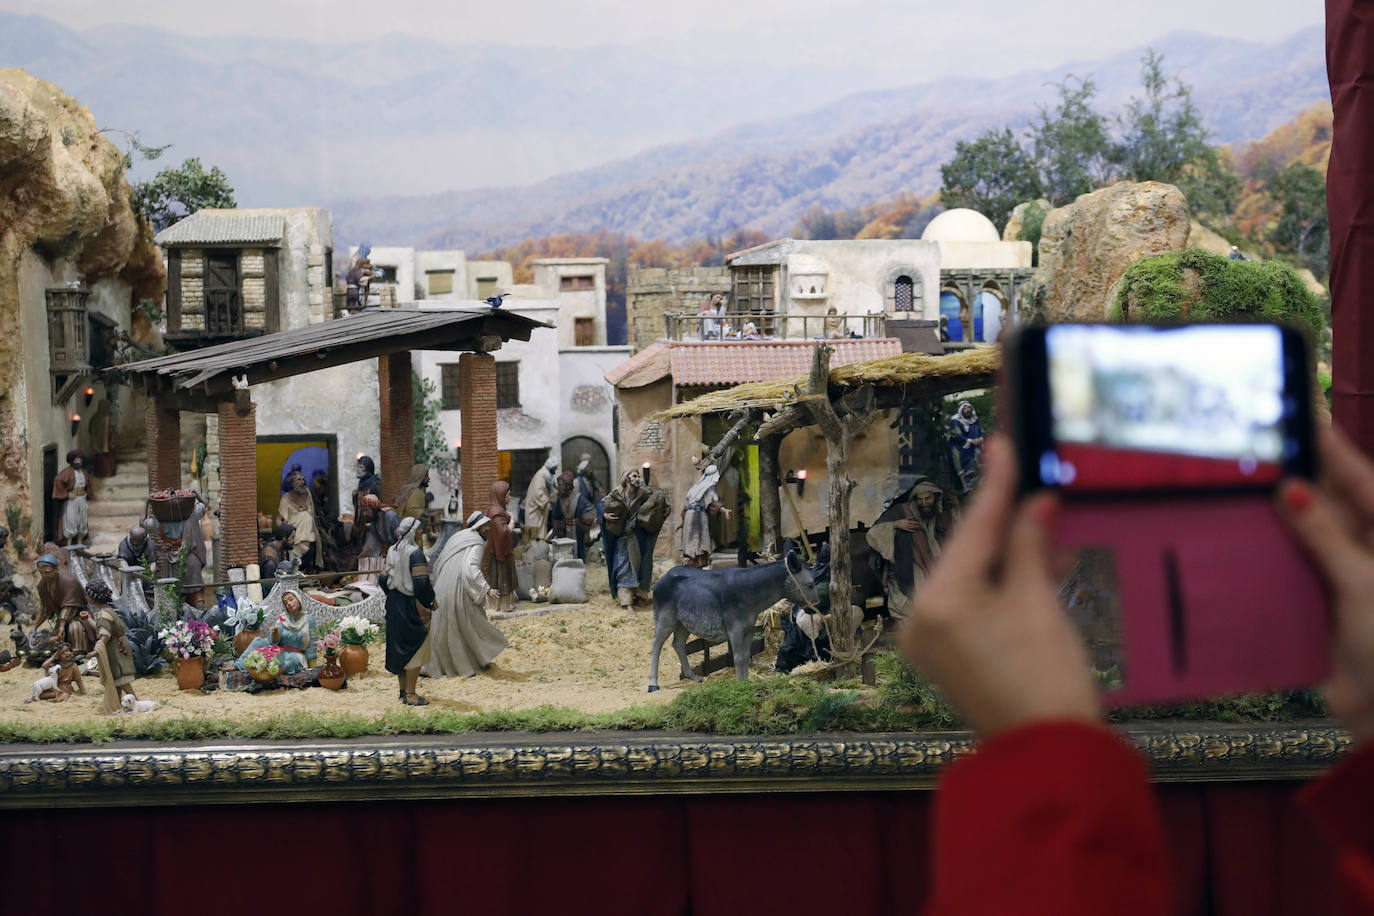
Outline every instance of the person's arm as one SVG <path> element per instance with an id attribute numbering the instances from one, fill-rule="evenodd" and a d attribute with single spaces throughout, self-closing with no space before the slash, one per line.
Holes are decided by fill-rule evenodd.
<path id="1" fill-rule="evenodd" d="M 1329 583 L 1334 615 L 1334 641 L 1330 677 L 1323 691 L 1328 710 L 1350 733 L 1353 751 L 1347 759 L 1304 791 L 1299 801 L 1311 819 L 1339 850 L 1340 912 L 1363 913 L 1374 911 L 1374 616 L 1374 464 L 1333 427 L 1322 430 L 1320 447 L 1324 479 L 1319 487 L 1302 480 L 1288 480 L 1280 490 L 1279 509 Z"/>
<path id="2" fill-rule="evenodd" d="M 901 637 L 906 655 L 932 680 L 983 740 L 979 750 L 948 767 L 936 797 L 935 844 L 929 913 L 1075 913 L 1156 914 L 1170 912 L 1171 878 L 1163 831 L 1141 756 L 1104 726 L 1086 653 L 1058 598 L 1050 567 L 1050 530 L 1057 504 L 1044 493 L 1017 505 L 1016 466 L 1005 440 L 990 450 L 987 477 L 969 512 L 916 597 Z"/>

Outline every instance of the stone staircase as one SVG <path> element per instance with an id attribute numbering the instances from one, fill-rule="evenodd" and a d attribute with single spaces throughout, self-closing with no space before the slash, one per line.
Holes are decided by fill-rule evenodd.
<path id="1" fill-rule="evenodd" d="M 90 550 L 96 554 L 113 554 L 131 526 L 142 519 L 149 491 L 146 457 L 141 449 L 118 452 L 116 476 L 109 478 L 98 479 L 95 489 L 95 499 L 89 503 Z"/>

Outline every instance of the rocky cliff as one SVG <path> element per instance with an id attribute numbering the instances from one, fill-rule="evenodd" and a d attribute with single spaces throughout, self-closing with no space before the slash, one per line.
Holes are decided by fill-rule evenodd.
<path id="1" fill-rule="evenodd" d="M 24 404 L 15 402 L 16 392 L 23 392 L 21 347 L 43 345 L 42 341 L 22 341 L 19 278 L 20 257 L 30 249 L 49 261 L 68 259 L 87 283 L 116 276 L 133 286 L 131 305 L 144 297 L 160 302 L 165 286 L 165 269 L 149 228 L 134 215 L 121 152 L 101 132 L 89 111 L 52 84 L 17 69 L 0 69 L 0 499 L 28 504 Z"/>
<path id="2" fill-rule="evenodd" d="M 1175 186 L 1156 182 L 1122 182 L 1079 197 L 1072 204 L 1052 210 L 1045 218 L 1038 251 L 1039 266 L 1022 295 L 1034 319 L 1053 321 L 1098 321 L 1106 319 L 1116 284 L 1131 265 L 1150 254 L 1182 250 L 1188 243 L 1191 221 L 1187 200 Z"/>

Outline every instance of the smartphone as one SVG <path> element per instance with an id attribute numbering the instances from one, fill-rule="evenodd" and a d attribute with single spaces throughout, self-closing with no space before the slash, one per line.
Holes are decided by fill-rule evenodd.
<path id="1" fill-rule="evenodd" d="M 1150 494 L 1172 491 L 1231 491 L 1272 488 L 1285 476 L 1315 477 L 1311 348 L 1306 335 L 1292 326 L 1253 323 L 1175 325 L 1061 324 L 1023 329 L 1009 344 L 1008 363 L 1013 425 L 1023 489 L 1059 488 L 1064 496 Z"/>
<path id="2" fill-rule="evenodd" d="M 1304 333 L 1288 326 L 1255 323 L 1172 326 L 1101 324 L 1062 324 L 1024 329 L 1008 344 L 1005 384 L 1023 489 L 1057 488 L 1064 503 L 1053 532 L 1056 550 L 1075 559 L 1060 592 L 1112 703 L 1124 706 L 1318 684 L 1328 671 L 1330 630 L 1323 582 L 1278 515 L 1271 490 L 1287 475 L 1315 477 L 1311 351 Z"/>

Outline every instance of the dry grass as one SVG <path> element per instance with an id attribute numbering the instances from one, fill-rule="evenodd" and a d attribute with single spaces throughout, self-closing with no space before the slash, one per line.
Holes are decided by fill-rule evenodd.
<path id="1" fill-rule="evenodd" d="M 957 379 L 969 387 L 980 387 L 989 384 L 1001 364 L 1000 348 L 986 345 L 942 356 L 907 353 L 841 366 L 831 370 L 829 379 L 832 386 L 853 387 L 870 384 L 878 387 L 904 387 Z M 801 375 L 788 378 L 748 383 L 708 393 L 654 414 L 655 419 L 666 419 L 751 408 L 775 409 L 802 402 L 815 396 L 803 394 L 808 377 Z M 911 393 L 914 399 L 923 394 L 918 390 Z"/>

